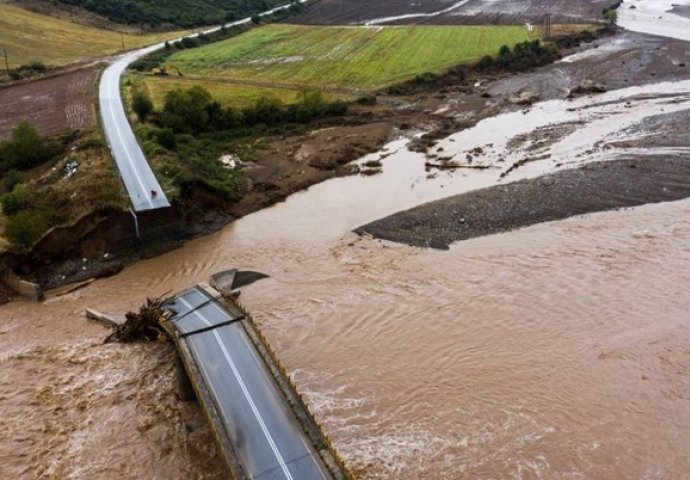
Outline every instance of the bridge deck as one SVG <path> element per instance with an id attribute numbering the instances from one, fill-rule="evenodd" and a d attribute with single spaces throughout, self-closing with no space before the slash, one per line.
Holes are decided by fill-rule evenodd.
<path id="1" fill-rule="evenodd" d="M 194 363 L 192 370 L 198 372 L 209 396 L 218 419 L 214 428 L 218 436 L 227 438 L 246 477 L 260 480 L 279 479 L 308 480 L 313 479 L 330 479 L 331 476 L 292 413 L 274 380 L 240 322 L 242 315 L 228 312 L 204 289 L 196 287 L 179 294 L 169 305 L 177 314 L 169 321 L 177 336 L 178 342 L 187 348 Z"/>

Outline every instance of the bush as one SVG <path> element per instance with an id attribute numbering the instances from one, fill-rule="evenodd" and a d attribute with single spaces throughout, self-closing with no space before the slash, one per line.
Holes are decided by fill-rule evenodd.
<path id="1" fill-rule="evenodd" d="M 47 72 L 48 68 L 47 66 L 40 62 L 33 62 L 31 63 L 22 65 L 19 67 L 9 72 L 10 77 L 14 80 L 18 80 L 23 78 L 27 78 Z"/>
<path id="2" fill-rule="evenodd" d="M 212 98 L 210 93 L 202 87 L 198 86 L 194 86 L 186 90 L 178 89 L 168 92 L 165 97 L 164 107 L 162 117 L 162 126 L 167 127 L 178 133 L 199 133 L 207 130 L 209 125 L 209 107 L 212 103 Z"/>
<path id="3" fill-rule="evenodd" d="M 542 45 L 539 40 L 517 43 L 512 50 L 506 45 L 501 47 L 496 57 L 485 56 L 476 64 L 476 68 L 480 70 L 496 70 L 523 71 L 532 68 L 548 64 L 558 59 L 558 52 L 552 47 Z"/>
<path id="4" fill-rule="evenodd" d="M 50 226 L 45 217 L 41 212 L 28 211 L 22 211 L 8 218 L 5 228 L 5 236 L 10 243 L 16 246 L 25 247 L 30 247 L 47 231 Z"/>
<path id="5" fill-rule="evenodd" d="M 3 188 L 4 192 L 11 192 L 17 185 L 22 183 L 25 179 L 23 174 L 16 170 L 10 170 L 4 175 L 2 180 L 3 182 Z"/>
<path id="6" fill-rule="evenodd" d="M 3 195 L 0 199 L 3 209 L 3 213 L 6 215 L 13 215 L 27 208 L 29 204 L 29 197 L 25 185 L 21 184 L 14 188 L 11 192 Z"/>
<path id="7" fill-rule="evenodd" d="M 176 146 L 176 138 L 174 133 L 172 129 L 168 128 L 163 128 L 157 132 L 156 137 L 158 144 L 167 149 L 168 150 L 175 150 Z"/>
<path id="8" fill-rule="evenodd" d="M 49 159 L 51 155 L 50 149 L 46 145 L 43 139 L 40 135 L 29 123 L 24 121 L 19 124 L 13 131 L 10 139 L 0 145 L 0 168 L 4 171 L 15 169 L 23 170 L 37 165 Z"/>
<path id="9" fill-rule="evenodd" d="M 363 95 L 356 100 L 357 103 L 364 106 L 371 106 L 376 104 L 377 100 L 376 96 L 372 95 Z"/>
<path id="10" fill-rule="evenodd" d="M 147 119 L 154 110 L 154 106 L 147 92 L 140 88 L 133 88 L 131 104 L 133 110 L 141 122 L 146 122 Z"/>

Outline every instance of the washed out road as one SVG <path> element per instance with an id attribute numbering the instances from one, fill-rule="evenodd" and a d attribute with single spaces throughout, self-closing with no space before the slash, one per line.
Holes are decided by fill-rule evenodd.
<path id="1" fill-rule="evenodd" d="M 120 84 L 122 74 L 129 65 L 140 58 L 164 47 L 164 42 L 126 53 L 115 58 L 111 64 L 104 70 L 99 87 L 99 101 L 102 125 L 106 137 L 132 205 L 133 211 L 138 212 L 169 207 L 170 203 L 154 174 L 137 140 L 129 122 L 121 97 Z M 263 17 L 288 8 L 290 3 L 264 12 L 259 15 Z M 223 25 L 228 27 L 251 23 L 250 17 Z M 203 31 L 209 33 L 219 30 L 220 26 Z M 171 43 L 179 39 L 170 39 Z M 303 3 L 307 0 L 299 0 Z"/>
<path id="2" fill-rule="evenodd" d="M 238 320 L 217 304 L 207 292 L 197 287 L 178 295 L 169 306 L 177 313 L 170 321 L 189 348 L 217 410 L 226 433 L 230 440 L 248 477 L 263 480 L 273 479 L 306 480 L 331 478 L 321 462 L 319 455 L 310 444 L 300 425 L 295 419 L 263 361 L 259 357 L 251 341 Z"/>

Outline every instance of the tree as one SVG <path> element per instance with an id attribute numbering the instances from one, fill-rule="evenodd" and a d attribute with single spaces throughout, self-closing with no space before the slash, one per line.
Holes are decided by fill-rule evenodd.
<path id="1" fill-rule="evenodd" d="M 50 152 L 40 134 L 28 122 L 24 121 L 16 126 L 9 140 L 0 145 L 0 168 L 6 171 L 12 169 L 26 169 L 39 164 L 47 160 L 50 156 Z"/>
<path id="2" fill-rule="evenodd" d="M 145 122 L 154 109 L 154 105 L 146 91 L 140 88 L 133 89 L 131 104 L 133 110 L 141 122 Z"/>
<path id="3" fill-rule="evenodd" d="M 260 16 L 255 14 L 251 18 L 252 23 L 256 25 L 257 25 L 261 22 L 261 18 Z"/>
<path id="4" fill-rule="evenodd" d="M 8 218 L 5 229 L 5 237 L 14 245 L 24 247 L 28 247 L 34 244 L 47 230 L 49 226 L 44 217 L 36 212 L 26 210 L 18 213 Z"/>
<path id="5" fill-rule="evenodd" d="M 195 86 L 186 90 L 178 89 L 168 92 L 165 97 L 162 121 L 164 127 L 169 127 L 177 133 L 199 133 L 207 130 L 209 126 L 209 106 L 212 102 L 212 96 L 207 90 L 199 86 Z"/>

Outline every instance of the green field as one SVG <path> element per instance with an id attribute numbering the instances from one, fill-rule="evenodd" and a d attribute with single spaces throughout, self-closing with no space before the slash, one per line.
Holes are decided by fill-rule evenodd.
<path id="1" fill-rule="evenodd" d="M 164 39 L 174 38 L 182 33 L 172 33 L 137 35 L 125 33 L 123 37 L 120 32 L 81 25 L 76 23 L 32 12 L 7 4 L 0 0 L 0 49 L 6 49 L 11 69 L 32 62 L 41 62 L 47 65 L 57 66 L 95 58 L 121 51 L 123 38 L 126 48 L 130 49 L 136 47 L 151 44 Z M 1 69 L 4 70 L 4 60 Z"/>
<path id="2" fill-rule="evenodd" d="M 294 102 L 298 91 L 293 88 L 268 87 L 238 83 L 237 84 L 219 80 L 183 78 L 173 76 L 167 77 L 157 77 L 146 75 L 130 75 L 129 78 L 136 82 L 143 82 L 155 105 L 159 110 L 163 105 L 165 95 L 169 90 L 190 88 L 195 85 L 201 85 L 212 94 L 213 98 L 226 106 L 231 105 L 237 108 L 252 106 L 260 97 L 268 97 L 277 99 L 287 104 Z M 334 94 L 325 92 L 323 96 L 325 101 L 332 101 L 338 99 L 353 100 L 357 97 L 353 95 Z"/>
<path id="3" fill-rule="evenodd" d="M 198 48 L 177 52 L 168 59 L 168 63 L 179 66 L 185 75 L 210 79 L 226 79 L 235 82 L 243 81 L 294 87 L 324 87 L 368 91 L 407 79 L 424 72 L 438 72 L 458 64 L 475 61 L 484 55 L 496 53 L 502 45 L 512 45 L 536 37 L 521 26 L 469 26 L 319 27 L 276 24 L 254 29 L 235 37 Z"/>

